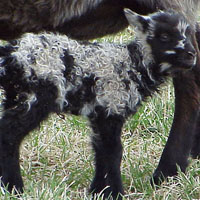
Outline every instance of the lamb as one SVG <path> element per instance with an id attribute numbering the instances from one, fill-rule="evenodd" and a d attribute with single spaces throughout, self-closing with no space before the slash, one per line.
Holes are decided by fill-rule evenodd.
<path id="1" fill-rule="evenodd" d="M 111 195 L 113 199 L 121 200 L 124 193 L 120 172 L 120 166 L 122 154 L 122 146 L 120 138 L 123 125 L 126 119 L 134 114 L 141 102 L 158 90 L 158 86 L 164 82 L 168 76 L 175 76 L 178 71 L 187 71 L 196 65 L 196 52 L 191 42 L 192 30 L 186 19 L 182 15 L 171 12 L 158 12 L 148 16 L 139 15 L 126 8 L 125 13 L 130 25 L 137 27 L 136 40 L 128 44 L 99 43 L 79 42 L 58 34 L 42 33 L 38 35 L 28 34 L 19 40 L 11 41 L 8 45 L 0 47 L 0 84 L 5 94 L 5 98 L 2 103 L 4 107 L 0 121 L 0 173 L 2 183 L 10 192 L 14 188 L 19 192 L 23 192 L 23 181 L 20 173 L 19 158 L 19 146 L 26 135 L 35 128 L 53 112 L 87 116 L 93 132 L 92 137 L 92 144 L 95 154 L 95 176 L 89 190 L 93 194 L 99 193 L 105 188 L 102 194 L 104 199 Z"/>
<path id="2" fill-rule="evenodd" d="M 196 25 L 200 4 L 199 0 L 129 0 L 41 0 L 17 0 L 13 1 L 9 0 L 0 0 L 0 39 L 9 40 L 19 37 L 28 32 L 38 33 L 42 31 L 46 31 L 57 32 L 65 34 L 72 38 L 82 40 L 95 38 L 118 32 L 128 26 L 127 20 L 123 12 L 123 8 L 128 8 L 140 14 L 146 14 L 161 10 L 165 10 L 172 9 L 178 13 L 182 13 L 193 27 Z M 160 184 L 162 179 L 177 174 L 177 165 L 184 173 L 188 164 L 188 158 L 190 153 L 194 159 L 200 157 L 200 147 L 199 124 L 200 120 L 199 113 L 200 98 L 199 83 L 200 70 L 199 69 L 199 62 L 197 62 L 197 67 L 189 73 L 182 73 L 173 79 L 175 91 L 175 110 L 173 123 L 168 140 L 163 152 L 158 166 L 153 176 L 154 183 Z M 193 34 L 193 43 L 198 55 L 200 43 L 199 34 L 200 29 L 197 25 L 197 30 Z"/>

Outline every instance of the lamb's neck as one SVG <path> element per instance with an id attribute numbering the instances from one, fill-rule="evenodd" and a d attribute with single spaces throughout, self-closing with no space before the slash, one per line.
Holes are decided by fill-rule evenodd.
<path id="1" fill-rule="evenodd" d="M 141 43 L 137 42 L 134 42 L 130 44 L 129 43 L 128 48 L 132 61 L 132 65 L 135 67 L 136 73 L 137 74 L 132 73 L 131 75 L 131 79 L 135 82 L 136 82 L 138 86 L 138 90 L 140 91 L 142 96 L 145 98 L 152 95 L 153 93 L 154 92 L 158 90 L 158 86 L 162 83 L 163 83 L 165 79 L 165 75 L 160 72 L 159 68 L 159 64 L 155 62 L 151 54 L 143 47 Z"/>

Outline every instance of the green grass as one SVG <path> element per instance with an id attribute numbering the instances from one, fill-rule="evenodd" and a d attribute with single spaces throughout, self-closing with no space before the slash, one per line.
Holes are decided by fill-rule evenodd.
<path id="1" fill-rule="evenodd" d="M 43 122 L 39 129 L 31 133 L 24 141 L 21 147 L 21 156 L 20 160 L 25 189 L 24 194 L 18 198 L 7 193 L 5 195 L 0 189 L 0 199 L 5 200 L 9 199 L 36 200 L 90 200 L 87 190 L 94 174 L 92 149 L 90 143 L 90 130 L 87 124 L 87 120 L 82 118 L 66 115 L 64 119 L 56 115 L 51 115 L 48 121 Z M 152 189 L 149 181 L 153 172 L 157 165 L 168 136 L 173 118 L 174 105 L 173 88 L 170 82 L 161 89 L 160 94 L 157 94 L 140 108 L 136 115 L 128 120 L 124 127 L 122 138 L 124 150 L 121 168 L 124 187 L 126 194 L 124 199 L 133 200 L 143 199 L 164 200 L 168 199 L 170 200 L 181 199 L 185 200 L 200 199 L 200 160 L 192 160 L 186 174 L 180 173 L 176 178 L 169 178 L 169 181 L 162 184 L 160 188 L 156 190 Z M 122 40 L 128 41 L 133 35 L 130 29 L 125 32 L 114 37 L 108 37 L 103 40 L 122 42 Z M 99 196 L 95 199 L 101 199 Z"/>

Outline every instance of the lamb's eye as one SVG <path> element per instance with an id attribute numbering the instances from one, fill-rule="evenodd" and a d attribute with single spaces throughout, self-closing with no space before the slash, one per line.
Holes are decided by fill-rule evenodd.
<path id="1" fill-rule="evenodd" d="M 186 30 L 186 35 L 191 35 L 192 33 L 192 31 L 190 27 L 189 26 Z"/>
<path id="2" fill-rule="evenodd" d="M 164 33 L 165 34 L 161 34 L 160 36 L 160 40 L 163 42 L 168 42 L 170 40 L 169 35 Z"/>

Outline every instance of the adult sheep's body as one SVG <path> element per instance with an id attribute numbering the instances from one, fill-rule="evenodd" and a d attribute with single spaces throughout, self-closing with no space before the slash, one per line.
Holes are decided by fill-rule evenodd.
<path id="1" fill-rule="evenodd" d="M 0 0 L 0 39 L 4 39 L 7 40 L 16 38 L 26 32 L 53 31 L 63 33 L 76 39 L 89 39 L 99 37 L 104 35 L 118 32 L 128 26 L 128 23 L 124 15 L 123 10 L 125 8 L 129 8 L 140 14 L 146 14 L 154 12 L 160 9 L 167 9 L 172 8 L 184 14 L 193 23 L 195 22 L 196 12 L 199 1 L 197 0 L 184 0 L 180 1 L 176 0 L 162 0 L 164 1 L 156 0 L 34 0 L 36 1 L 28 0 Z"/>
<path id="2" fill-rule="evenodd" d="M 117 32 L 129 26 L 123 12 L 123 8 L 127 7 L 141 14 L 146 14 L 161 9 L 173 9 L 184 14 L 189 21 L 195 26 L 197 13 L 200 2 L 199 0 L 133 0 L 48 0 L 14 0 L 0 0 L 0 38 L 7 40 L 16 38 L 27 32 L 31 32 L 50 31 L 63 33 L 76 39 L 89 39 L 102 36 L 108 34 Z M 193 71 L 184 74 L 180 73 L 179 77 L 174 78 L 175 94 L 175 112 L 174 121 L 167 144 L 163 153 L 158 167 L 154 175 L 154 179 L 155 183 L 159 183 L 159 178 L 163 175 L 165 177 L 177 174 L 177 165 L 179 165 L 182 171 L 185 171 L 188 157 L 191 151 L 193 157 L 200 156 L 200 128 L 199 107 L 200 93 L 199 88 L 200 82 L 199 73 L 200 63 L 197 66 Z M 196 45 L 196 39 L 194 34 L 194 45 Z M 175 155 L 173 152 L 177 152 Z"/>
<path id="3" fill-rule="evenodd" d="M 77 39 L 89 39 L 111 33 L 115 33 L 129 25 L 123 13 L 123 8 L 129 7 L 136 11 L 144 13 L 146 12 L 142 5 L 135 0 L 96 0 L 34 0 L 36 1 L 29 0 L 23 1 L 25 0 L 2 0 L 0 3 L 0 38 L 7 40 L 15 38 L 26 32 L 39 32 L 44 30 L 53 31 L 57 31 L 71 36 Z"/>

